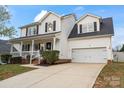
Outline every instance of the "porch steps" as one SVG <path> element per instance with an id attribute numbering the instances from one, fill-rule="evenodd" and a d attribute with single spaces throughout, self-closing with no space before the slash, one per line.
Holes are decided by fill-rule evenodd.
<path id="1" fill-rule="evenodd" d="M 71 59 L 59 59 L 59 60 L 54 63 L 70 63 L 71 61 Z"/>

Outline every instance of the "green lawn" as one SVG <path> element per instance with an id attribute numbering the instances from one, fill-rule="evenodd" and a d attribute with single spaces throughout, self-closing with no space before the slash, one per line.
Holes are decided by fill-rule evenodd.
<path id="1" fill-rule="evenodd" d="M 0 65 L 0 80 L 7 79 L 8 78 L 16 75 L 19 74 L 29 71 L 34 70 L 32 69 L 36 69 L 34 68 L 25 67 L 18 65 L 20 64 L 7 64 L 5 65 Z"/>
<path id="2" fill-rule="evenodd" d="M 116 63 L 118 62 L 113 62 L 112 64 L 108 64 L 103 68 L 101 72 L 97 78 L 96 83 L 95 81 L 94 87 L 99 87 L 104 88 L 111 87 L 109 88 L 113 87 L 117 87 L 124 88 L 124 62 L 120 62 Z M 121 79 L 119 80 L 117 82 L 119 81 L 121 83 L 117 86 L 111 86 L 110 81 L 111 83 L 112 79 L 113 76 Z M 110 80 L 106 80 L 105 77 L 107 77 L 109 79 L 110 77 Z M 115 82 L 116 83 L 116 79 Z"/>

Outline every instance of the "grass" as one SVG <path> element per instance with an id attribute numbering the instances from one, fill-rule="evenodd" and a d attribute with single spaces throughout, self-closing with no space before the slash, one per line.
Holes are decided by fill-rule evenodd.
<path id="1" fill-rule="evenodd" d="M 110 87 L 109 81 L 104 80 L 104 77 L 108 77 L 115 76 L 120 78 L 120 85 L 117 87 L 123 88 L 124 86 L 124 63 L 122 62 L 114 62 L 111 64 L 107 64 L 102 70 L 97 78 L 96 83 L 95 81 L 94 87 L 99 87 L 103 88 L 112 87 L 111 85 Z"/>
<path id="2" fill-rule="evenodd" d="M 25 67 L 21 66 L 18 64 L 7 64 L 5 65 L 0 65 L 0 80 L 3 80 L 16 75 L 29 71 L 33 70 L 34 69 L 36 68 Z"/>

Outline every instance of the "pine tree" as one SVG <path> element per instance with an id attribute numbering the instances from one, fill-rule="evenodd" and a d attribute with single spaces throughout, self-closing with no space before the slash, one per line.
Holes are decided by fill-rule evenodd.
<path id="1" fill-rule="evenodd" d="M 124 52 L 124 43 L 120 50 L 120 52 Z"/>

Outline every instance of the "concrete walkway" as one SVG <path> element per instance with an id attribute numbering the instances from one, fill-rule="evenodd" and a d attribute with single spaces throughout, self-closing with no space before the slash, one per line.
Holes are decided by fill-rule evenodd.
<path id="1" fill-rule="evenodd" d="M 0 87 L 7 88 L 59 88 L 91 88 L 93 85 L 96 79 L 96 78 L 101 70 L 105 65 L 106 64 L 85 64 L 71 63 L 67 63 L 69 64 L 64 64 L 51 66 L 47 67 L 39 66 L 38 69 L 21 74 L 10 78 L 2 81 L 0 81 Z M 30 66 L 29 64 L 28 66 Z"/>

